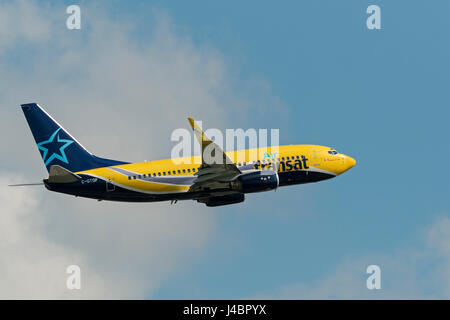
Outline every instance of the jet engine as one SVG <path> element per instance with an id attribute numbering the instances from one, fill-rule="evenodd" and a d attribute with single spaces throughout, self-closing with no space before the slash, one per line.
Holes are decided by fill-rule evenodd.
<path id="1" fill-rule="evenodd" d="M 278 188 L 279 183 L 279 179 L 278 175 L 275 171 L 267 170 L 262 171 L 255 171 L 241 174 L 231 182 L 231 189 L 244 193 L 249 193 L 267 191 Z"/>

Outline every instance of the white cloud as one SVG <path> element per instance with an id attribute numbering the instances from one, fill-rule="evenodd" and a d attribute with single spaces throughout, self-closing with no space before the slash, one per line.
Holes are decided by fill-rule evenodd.
<path id="1" fill-rule="evenodd" d="M 153 21 L 151 28 L 139 31 L 142 39 L 137 40 L 134 32 L 138 32 L 131 19 L 135 17 L 116 19 L 109 16 L 106 10 L 93 5 L 81 5 L 83 21 L 82 30 L 66 30 L 64 20 L 66 16 L 64 7 L 52 8 L 37 6 L 33 0 L 16 4 L 5 4 L 0 10 L 10 12 L 16 23 L 6 26 L 20 43 L 20 47 L 10 46 L 10 42 L 0 38 L 0 45 L 9 49 L 0 53 L 5 58 L 0 60 L 0 101 L 2 108 L 2 123 L 4 132 L 15 132 L 19 128 L 28 131 L 22 115 L 16 109 L 21 102 L 38 102 L 91 151 L 99 155 L 130 161 L 138 161 L 156 159 L 170 155 L 169 137 L 172 129 L 189 126 L 186 119 L 189 115 L 202 120 L 205 127 L 235 127 L 244 125 L 243 121 L 250 110 L 253 118 L 257 114 L 269 112 L 271 120 L 286 114 L 278 110 L 283 105 L 273 96 L 269 83 L 259 77 L 238 83 L 222 55 L 208 44 L 195 45 L 186 34 L 179 33 L 167 15 L 154 11 L 146 16 L 147 20 Z M 33 28 L 29 21 L 46 21 L 46 40 L 39 41 L 39 37 L 22 38 L 13 30 Z M 10 145 L 18 160 L 28 159 L 29 150 Z M 20 145 L 32 146 L 28 132 L 17 136 Z M 23 12 L 34 15 L 25 21 L 19 18 Z M 11 144 L 7 136 L 0 138 L 1 145 Z M 257 122 L 252 121 L 252 126 L 258 126 Z M 8 58 L 12 55 L 16 56 L 14 60 Z M 36 172 L 37 164 L 32 169 Z"/>
<path id="2" fill-rule="evenodd" d="M 0 7 L 0 51 L 7 50 L 24 42 L 29 42 L 35 44 L 48 41 L 50 37 L 51 22 L 46 14 L 46 9 L 37 5 L 34 1 L 18 0 L 14 2 L 5 2 Z"/>
<path id="3" fill-rule="evenodd" d="M 46 239 L 44 225 L 45 218 L 40 215 L 42 211 L 35 190 L 22 188 L 13 190 L 5 185 L 13 178 L 9 175 L 2 173 L 0 180 L 0 200 L 2 204 L 0 215 L 0 299 L 31 298 L 60 298 L 71 297 L 75 298 L 79 296 L 78 292 L 69 291 L 65 286 L 67 274 L 65 274 L 67 266 L 75 262 L 83 266 L 86 265 L 86 259 L 75 250 L 71 250 L 61 245 Z M 100 278 L 94 271 L 89 277 L 90 289 L 83 291 L 83 297 L 94 297 L 108 294 L 105 279 Z"/>
<path id="4" fill-rule="evenodd" d="M 203 210 L 192 210 L 192 206 L 173 206 L 157 204 L 149 206 L 114 205 L 107 203 L 45 195 L 43 190 L 38 187 L 31 188 L 10 188 L 5 185 L 18 178 L 2 172 L 0 180 L 0 200 L 2 204 L 0 215 L 0 298 L 141 298 L 153 293 L 173 272 L 183 267 L 183 262 L 200 257 L 210 235 L 214 228 L 214 223 Z M 71 264 L 80 265 L 82 273 L 82 291 L 70 290 L 65 287 L 67 277 L 66 268 Z"/>
<path id="5" fill-rule="evenodd" d="M 0 172 L 0 201 L 2 205 L 0 216 L 0 298 L 142 298 L 155 292 L 164 280 L 168 279 L 173 272 L 179 271 L 185 267 L 185 263 L 199 258 L 216 226 L 212 215 L 203 208 L 194 203 L 185 203 L 175 206 L 165 204 L 123 204 L 94 201 L 54 194 L 50 194 L 41 187 L 11 188 L 6 184 L 16 181 L 24 181 L 25 177 L 16 177 L 10 173 Z M 67 265 L 78 264 L 82 270 L 82 291 L 68 291 L 65 286 Z"/>
<path id="6" fill-rule="evenodd" d="M 83 22 L 81 31 L 65 31 L 64 8 L 40 7 L 35 1 L 4 2 L 0 7 L 4 25 L 9 32 L 8 37 L 0 37 L 0 128 L 0 147 L 8 152 L 0 164 L 1 204 L 0 247 L 0 298 L 136 298 L 151 297 L 163 282 L 201 256 L 215 229 L 215 219 L 212 210 L 194 202 L 183 202 L 171 207 L 168 203 L 140 204 L 98 202 L 48 192 L 43 188 L 6 188 L 6 184 L 13 182 L 34 182 L 47 174 L 18 104 L 33 101 L 39 103 L 92 152 L 102 156 L 133 161 L 156 159 L 170 154 L 169 132 L 178 127 L 187 127 L 186 117 L 190 115 L 210 122 L 211 126 L 223 126 L 242 104 L 236 103 L 226 65 L 218 52 L 196 46 L 188 37 L 175 34 L 170 19 L 154 12 L 154 28 L 142 43 L 138 43 L 131 32 L 133 23 L 127 20 L 118 22 L 103 12 L 87 5 L 81 9 L 90 20 Z M 65 289 L 66 266 L 77 263 L 82 268 L 82 289 L 79 293 Z"/>

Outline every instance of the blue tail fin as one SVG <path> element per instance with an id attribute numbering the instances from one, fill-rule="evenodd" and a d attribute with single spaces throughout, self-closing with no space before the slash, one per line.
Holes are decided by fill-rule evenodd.
<path id="1" fill-rule="evenodd" d="M 112 160 L 100 158 L 95 156 L 88 151 L 47 113 L 40 106 L 35 103 L 21 105 L 23 111 L 46 167 L 49 172 L 52 165 L 58 165 L 63 167 L 72 172 L 76 172 L 95 168 L 125 164 L 126 162 Z"/>

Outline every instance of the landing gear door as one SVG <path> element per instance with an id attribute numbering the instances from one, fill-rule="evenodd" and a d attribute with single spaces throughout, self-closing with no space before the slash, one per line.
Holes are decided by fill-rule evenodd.
<path id="1" fill-rule="evenodd" d="M 314 149 L 312 149 L 311 152 L 311 157 L 312 165 L 315 166 L 319 166 L 320 164 L 320 152 L 318 150 Z"/>
<path id="2" fill-rule="evenodd" d="M 115 186 L 113 182 L 114 180 L 113 176 L 111 175 L 112 176 L 107 176 L 106 187 L 106 191 L 108 192 L 115 191 Z"/>

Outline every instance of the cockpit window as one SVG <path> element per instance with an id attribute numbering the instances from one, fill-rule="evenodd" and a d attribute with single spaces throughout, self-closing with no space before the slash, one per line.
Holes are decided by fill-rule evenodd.
<path id="1" fill-rule="evenodd" d="M 335 155 L 339 153 L 335 150 L 329 150 L 328 153 L 332 155 Z"/>

